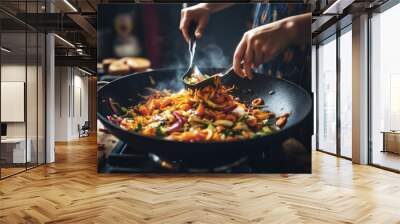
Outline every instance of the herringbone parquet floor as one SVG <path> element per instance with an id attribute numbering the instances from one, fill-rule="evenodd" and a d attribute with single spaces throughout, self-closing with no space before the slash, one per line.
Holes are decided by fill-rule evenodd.
<path id="1" fill-rule="evenodd" d="M 400 223 L 400 175 L 367 166 L 352 165 L 350 161 L 336 158 L 316 151 L 313 155 L 313 175 L 307 175 L 186 175 L 172 176 L 142 175 L 113 175 L 96 173 L 96 139 L 92 137 L 68 144 L 57 145 L 57 163 L 43 166 L 19 175 L 0 181 L 0 223 L 169 223 L 314 223 Z"/>

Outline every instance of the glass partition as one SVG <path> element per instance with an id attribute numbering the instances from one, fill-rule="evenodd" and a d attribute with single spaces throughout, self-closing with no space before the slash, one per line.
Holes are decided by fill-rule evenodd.
<path id="1" fill-rule="evenodd" d="M 317 87 L 317 118 L 316 122 L 317 130 L 317 149 L 326 152 L 349 159 L 352 157 L 352 25 L 349 25 L 319 44 L 316 51 L 317 55 L 316 66 L 317 74 L 315 78 L 315 82 Z"/>
<path id="2" fill-rule="evenodd" d="M 349 158 L 353 157 L 352 156 L 352 34 L 351 25 L 344 30 L 339 39 L 340 43 L 340 103 L 340 155 Z"/>
<path id="3" fill-rule="evenodd" d="M 31 162 L 31 153 L 30 142 L 27 144 L 26 105 L 26 95 L 27 87 L 26 83 L 27 67 L 27 57 L 26 38 L 27 36 L 25 32 L 14 32 L 4 33 L 1 34 L 1 44 L 2 48 L 8 51 L 2 50 L 1 65 L 1 121 L 3 129 L 1 144 L 2 170 L 2 178 L 25 170 L 27 162 Z"/>
<path id="4" fill-rule="evenodd" d="M 337 75 L 336 70 L 336 38 L 334 35 L 325 42 L 320 44 L 317 51 L 318 57 L 318 93 L 317 91 L 318 97 L 317 103 L 318 111 L 318 124 L 317 149 L 336 154 L 337 142 L 336 134 L 337 130 L 336 123 L 336 79 Z"/>
<path id="5" fill-rule="evenodd" d="M 393 29 L 398 26 L 398 21 L 400 21 L 400 3 L 381 13 L 373 15 L 371 19 L 371 74 L 370 85 L 371 89 L 370 98 L 370 117 L 371 123 L 370 127 L 371 153 L 371 160 L 372 164 L 400 171 L 400 102 L 399 98 L 400 92 L 400 66 L 398 54 L 400 51 L 400 33 L 398 29 Z"/>
<path id="6" fill-rule="evenodd" d="M 0 21 L 0 44 L 1 48 L 0 67 L 1 94 L 0 103 L 1 138 L 0 151 L 0 179 L 27 170 L 45 162 L 45 69 L 45 35 L 34 28 L 15 18 L 11 15 L 0 12 L 0 20 L 7 20 L 8 24 Z M 17 5 L 18 12 L 18 16 L 24 16 L 23 12 L 33 13 L 37 13 L 42 10 L 43 1 L 33 1 L 26 5 L 27 1 L 19 1 Z M 10 2 L 1 2 L 0 7 L 4 6 L 11 7 Z M 11 20 L 15 25 L 10 26 Z"/>
<path id="7" fill-rule="evenodd" d="M 28 32 L 27 35 L 27 47 L 28 51 L 27 72 L 27 96 L 26 100 L 27 126 L 27 139 L 28 145 L 27 150 L 31 150 L 30 156 L 30 160 L 27 164 L 28 168 L 33 167 L 37 165 L 38 155 L 38 140 L 37 136 L 38 132 L 38 85 L 38 68 L 37 64 L 38 60 L 38 52 L 37 45 L 38 37 L 36 32 Z"/>
<path id="8" fill-rule="evenodd" d="M 27 107 L 27 139 L 31 152 L 31 161 L 27 165 L 28 168 L 34 167 L 44 162 L 43 126 L 44 118 L 40 119 L 45 110 L 43 110 L 44 104 L 44 91 L 45 85 L 42 84 L 44 80 L 42 76 L 43 67 L 44 63 L 43 59 L 45 54 L 44 49 L 44 34 L 41 34 L 38 30 L 32 29 L 27 29 L 27 51 L 28 55 L 27 68 L 27 97 L 26 101 Z M 27 2 L 27 6 L 26 11 L 29 13 L 42 13 L 44 4 L 37 1 L 32 2 Z M 33 22 L 37 24 L 38 20 Z M 34 17 L 34 19 L 38 19 L 38 17 Z"/>

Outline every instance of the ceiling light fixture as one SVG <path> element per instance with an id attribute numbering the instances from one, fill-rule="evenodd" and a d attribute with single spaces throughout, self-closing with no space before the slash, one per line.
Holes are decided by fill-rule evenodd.
<path id="1" fill-rule="evenodd" d="M 75 48 L 75 45 L 65 39 L 60 36 L 56 34 L 53 35 L 63 42 L 69 46 L 73 48 Z"/>
<path id="2" fill-rule="evenodd" d="M 65 4 L 69 6 L 74 12 L 78 12 L 78 10 L 67 0 L 63 0 Z"/>
<path id="3" fill-rule="evenodd" d="M 339 15 L 343 13 L 343 10 L 353 3 L 356 0 L 337 0 L 327 8 L 322 14 L 325 15 Z"/>
<path id="4" fill-rule="evenodd" d="M 1 47 L 1 49 L 0 47 L 1 51 L 3 51 L 7 53 L 10 53 L 12 51 L 4 47 Z"/>
<path id="5" fill-rule="evenodd" d="M 78 67 L 78 71 L 79 70 L 84 73 L 90 76 L 93 74 L 83 69 Z"/>
<path id="6" fill-rule="evenodd" d="M 341 0 L 337 0 L 325 10 L 324 11 L 322 14 L 331 14 L 333 9 L 336 9 L 337 5 L 340 1 Z"/>

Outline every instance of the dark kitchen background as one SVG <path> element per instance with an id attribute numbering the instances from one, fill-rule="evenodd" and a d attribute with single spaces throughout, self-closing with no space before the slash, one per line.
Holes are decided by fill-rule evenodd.
<path id="1" fill-rule="evenodd" d="M 98 38 L 97 57 L 98 64 L 103 65 L 104 70 L 98 70 L 99 87 L 108 82 L 137 71 L 129 69 L 117 74 L 111 73 L 110 64 L 106 70 L 106 59 L 136 58 L 141 57 L 147 59 L 151 62 L 150 68 L 156 70 L 162 68 L 186 68 L 189 63 L 189 50 L 179 28 L 182 4 L 106 4 L 98 6 L 97 34 Z M 196 164 L 202 164 L 207 167 L 193 169 L 191 158 L 180 160 L 170 160 L 151 153 L 147 154 L 140 151 L 132 144 L 119 140 L 98 123 L 100 127 L 97 138 L 101 145 L 98 155 L 98 172 L 103 173 L 118 173 L 122 172 L 135 173 L 191 172 L 244 173 L 311 173 L 311 140 L 312 114 L 298 127 L 293 130 L 291 137 L 281 143 L 264 145 L 258 150 L 238 159 L 224 154 L 219 154 L 212 158 L 208 156 L 196 159 Z M 201 39 L 197 41 L 195 64 L 201 67 L 225 67 L 232 63 L 233 54 L 237 45 L 245 32 L 252 27 L 255 4 L 239 4 L 211 15 L 209 22 Z M 302 87 L 310 92 L 310 82 L 304 81 Z M 308 80 L 305 75 L 302 80 Z M 99 97 L 100 102 L 105 102 Z M 211 169 L 212 164 L 217 164 Z M 310 76 L 310 72 L 304 72 Z"/>
<path id="2" fill-rule="evenodd" d="M 120 58 L 126 56 L 139 56 L 144 57 L 150 60 L 152 65 L 151 68 L 178 67 L 185 67 L 188 63 L 188 45 L 184 40 L 179 29 L 180 11 L 182 8 L 182 4 L 107 4 L 98 6 L 98 15 L 108 15 L 98 17 L 98 47 L 97 49 L 99 62 L 106 58 Z M 252 13 L 254 9 L 253 4 L 240 4 L 212 15 L 203 37 L 197 44 L 196 61 L 199 66 L 210 67 L 222 67 L 230 64 L 236 46 L 245 31 L 251 27 Z M 125 43 L 130 43 L 131 48 L 123 47 Z M 131 30 L 129 35 L 125 35 L 126 30 Z"/>

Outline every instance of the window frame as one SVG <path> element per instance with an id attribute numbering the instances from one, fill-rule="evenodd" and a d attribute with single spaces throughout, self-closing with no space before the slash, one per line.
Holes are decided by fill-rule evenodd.
<path id="1" fill-rule="evenodd" d="M 341 61 L 340 52 L 340 37 L 348 32 L 352 32 L 352 22 L 340 29 L 337 29 L 336 32 L 321 41 L 317 42 L 316 47 L 316 98 L 315 106 L 316 108 L 316 123 L 317 121 L 316 130 L 316 151 L 325 153 L 348 160 L 352 160 L 352 158 L 342 155 L 341 150 L 341 129 L 340 106 L 341 101 L 340 96 L 340 80 L 341 74 L 340 59 Z M 320 110 L 318 102 L 319 102 L 319 93 L 318 93 L 320 82 L 319 78 L 320 76 L 319 72 L 320 58 L 318 49 L 322 43 L 327 43 L 331 41 L 336 41 L 336 101 L 336 152 L 334 153 L 319 148 L 320 143 L 319 142 L 319 126 L 318 124 L 320 120 L 319 117 L 319 110 Z"/>
<path id="2" fill-rule="evenodd" d="M 367 35 L 368 43 L 367 66 L 368 66 L 367 70 L 368 86 L 368 106 L 367 104 L 368 109 L 367 113 L 368 119 L 368 125 L 367 123 L 368 131 L 367 129 L 368 135 L 368 144 L 367 161 L 368 165 L 379 168 L 385 170 L 397 173 L 400 173 L 400 170 L 381 165 L 373 162 L 373 145 L 372 118 L 373 114 L 372 113 L 372 70 L 372 30 L 372 22 L 373 14 L 379 14 L 383 13 L 388 10 L 397 5 L 400 4 L 400 0 L 389 0 L 378 7 L 368 11 L 368 21 L 367 19 L 368 27 Z"/>

